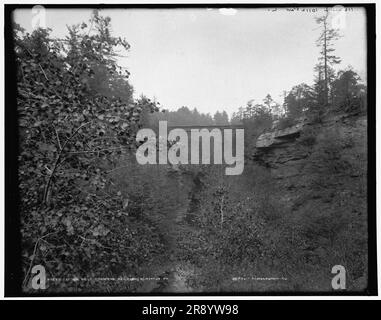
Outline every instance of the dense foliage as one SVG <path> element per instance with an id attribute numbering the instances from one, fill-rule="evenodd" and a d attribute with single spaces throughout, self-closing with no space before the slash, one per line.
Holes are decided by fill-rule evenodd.
<path id="1" fill-rule="evenodd" d="M 114 55 L 118 47 L 128 51 L 129 45 L 125 40 L 113 37 L 110 32 L 110 19 L 102 17 L 95 10 L 90 22 L 69 28 L 69 35 L 64 39 L 51 39 L 49 29 L 39 29 L 30 34 L 15 26 L 15 49 L 18 66 L 18 105 L 20 136 L 19 172 L 25 282 L 26 286 L 32 264 L 43 263 L 54 277 L 92 276 L 110 273 L 117 274 L 142 263 L 149 254 L 160 249 L 160 242 L 149 224 L 127 216 L 120 193 L 107 176 L 107 171 L 120 153 L 134 147 L 134 136 L 139 126 L 140 116 L 143 109 L 153 112 L 157 110 L 156 105 L 145 98 L 135 102 L 132 97 L 132 88 L 128 81 L 128 72 L 117 65 Z"/>

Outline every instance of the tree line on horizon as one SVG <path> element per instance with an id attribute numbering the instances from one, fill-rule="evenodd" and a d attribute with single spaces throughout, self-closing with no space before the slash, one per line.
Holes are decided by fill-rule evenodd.
<path id="1" fill-rule="evenodd" d="M 341 58 L 335 55 L 335 42 L 341 38 L 339 31 L 330 26 L 329 13 L 327 9 L 325 14 L 314 19 L 321 31 L 315 45 L 320 49 L 318 60 L 314 68 L 315 77 L 312 85 L 301 83 L 292 87 L 290 91 L 284 91 L 283 103 L 279 104 L 268 93 L 260 104 L 251 98 L 245 106 L 240 107 L 229 118 L 226 111 L 218 112 L 212 115 L 199 112 L 196 108 L 192 109 L 184 106 L 174 111 L 165 110 L 161 113 L 154 113 L 146 123 L 152 126 L 159 121 L 166 120 L 173 125 L 184 125 L 188 124 L 199 125 L 206 125 L 243 124 L 256 119 L 260 119 L 269 126 L 275 121 L 282 127 L 291 125 L 301 118 L 306 116 L 319 122 L 323 115 L 332 111 L 357 112 L 364 112 L 367 107 L 367 88 L 365 83 L 351 66 L 336 71 L 335 66 L 341 63 Z"/>
<path id="2" fill-rule="evenodd" d="M 319 122 L 322 116 L 328 112 L 337 111 L 342 111 L 351 113 L 362 112 L 366 111 L 367 105 L 367 88 L 364 82 L 352 67 L 349 66 L 336 72 L 334 66 L 341 63 L 341 59 L 334 54 L 335 50 L 334 44 L 341 36 L 338 30 L 329 26 L 329 10 L 326 9 L 325 14 L 315 19 L 318 27 L 322 30 L 316 42 L 317 47 L 320 48 L 318 61 L 314 68 L 315 76 L 314 83 L 310 85 L 303 83 L 293 86 L 290 91 L 284 91 L 284 97 L 283 104 L 280 105 L 272 99 L 270 93 L 265 97 L 262 103 L 254 103 L 254 100 L 250 100 L 245 107 L 241 107 L 231 116 L 231 123 L 241 123 L 251 119 L 261 118 L 266 122 L 271 123 L 276 120 L 286 126 L 292 124 L 299 118 L 306 116 Z"/>

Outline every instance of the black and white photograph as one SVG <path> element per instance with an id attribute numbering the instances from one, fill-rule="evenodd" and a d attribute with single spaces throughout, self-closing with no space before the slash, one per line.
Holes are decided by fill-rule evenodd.
<path id="1" fill-rule="evenodd" d="M 375 31 L 375 4 L 220 4 L 74 5 L 33 3 L 29 5 L 5 5 L 5 173 L 5 296 L 61 296 L 294 295 L 377 295 L 375 140 L 376 136 Z M 237 310 L 229 304 L 223 312 L 234 315 Z"/>

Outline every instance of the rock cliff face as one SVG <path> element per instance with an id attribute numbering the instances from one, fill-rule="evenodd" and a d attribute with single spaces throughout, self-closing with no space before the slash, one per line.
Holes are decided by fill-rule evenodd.
<path id="1" fill-rule="evenodd" d="M 294 198 L 303 191 L 310 189 L 313 181 L 324 180 L 325 184 L 332 183 L 335 188 L 350 182 L 351 190 L 355 184 L 366 188 L 366 180 L 367 160 L 367 121 L 366 116 L 353 118 L 345 115 L 330 116 L 320 124 L 304 123 L 285 129 L 263 134 L 257 139 L 254 160 L 260 163 L 269 169 L 273 178 L 284 188 L 285 196 Z M 335 196 L 339 195 L 341 191 L 337 189 Z M 296 194 L 291 190 L 297 190 Z"/>
<path id="2" fill-rule="evenodd" d="M 351 116 L 344 114 L 327 116 L 321 123 L 304 122 L 292 127 L 263 134 L 257 139 L 255 152 L 253 156 L 254 161 L 269 170 L 273 186 L 272 198 L 279 202 L 284 211 L 289 213 L 296 227 L 300 227 L 308 233 L 315 234 L 305 248 L 318 261 L 325 261 L 327 265 L 343 264 L 347 269 L 350 275 L 352 289 L 358 290 L 366 287 L 367 211 L 367 116 Z"/>
<path id="3" fill-rule="evenodd" d="M 282 130 L 275 130 L 271 132 L 265 133 L 259 136 L 256 142 L 256 148 L 260 149 L 265 148 L 269 148 L 281 145 L 287 143 L 289 140 L 300 136 L 300 133 L 304 125 L 304 123 L 299 123 L 291 127 L 286 128 Z"/>

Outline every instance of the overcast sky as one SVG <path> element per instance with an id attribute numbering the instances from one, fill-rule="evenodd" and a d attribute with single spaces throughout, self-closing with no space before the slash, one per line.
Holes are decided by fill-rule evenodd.
<path id="1" fill-rule="evenodd" d="M 282 92 L 301 82 L 312 84 L 313 78 L 313 68 L 317 61 L 319 51 L 315 44 L 319 31 L 313 17 L 324 14 L 321 7 L 317 13 L 307 12 L 289 12 L 285 8 L 274 11 L 267 9 L 210 10 L 204 9 L 112 9 L 100 11 L 104 15 L 110 16 L 114 35 L 124 37 L 132 46 L 126 58 L 121 58 L 119 63 L 131 72 L 130 81 L 134 87 L 136 97 L 142 93 L 151 98 L 155 97 L 163 107 L 173 110 L 184 105 L 206 113 L 214 113 L 218 110 L 226 110 L 229 115 L 252 98 L 260 103 L 267 93 L 271 94 L 275 100 L 282 103 Z M 337 41 L 336 53 L 343 60 L 339 68 L 344 68 L 350 65 L 364 78 L 366 71 L 366 23 L 365 12 L 360 8 L 346 13 L 344 22 L 341 29 L 342 38 Z M 86 21 L 90 18 L 91 9 L 48 9 L 46 13 L 46 25 L 53 29 L 53 35 L 63 37 L 66 33 L 66 26 Z M 14 15 L 15 21 L 28 30 L 32 30 L 32 10 L 17 10 Z"/>

